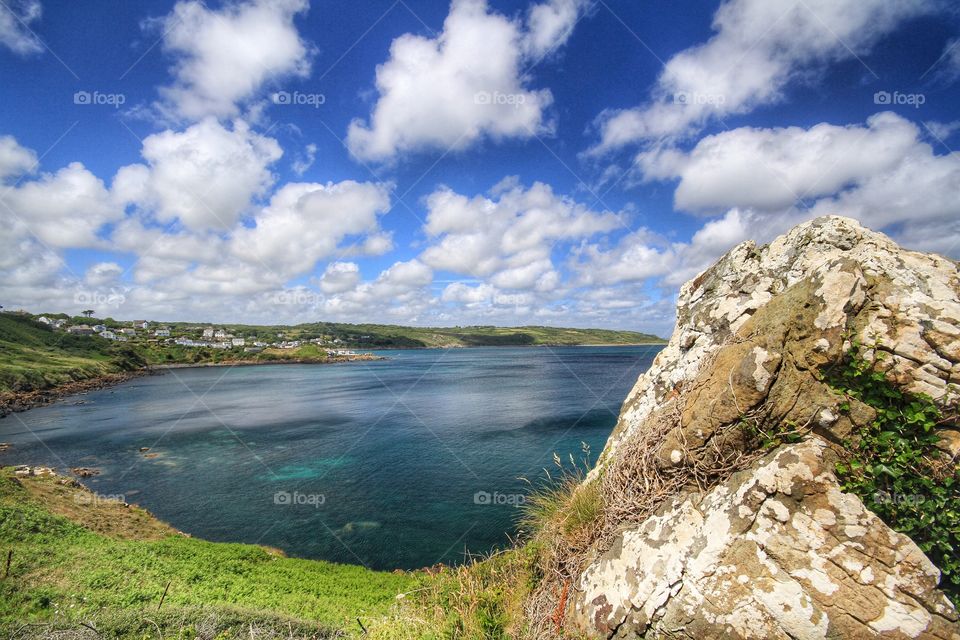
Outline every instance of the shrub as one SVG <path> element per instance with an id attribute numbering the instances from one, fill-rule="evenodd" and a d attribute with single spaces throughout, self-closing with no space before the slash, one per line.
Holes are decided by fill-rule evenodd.
<path id="1" fill-rule="evenodd" d="M 956 415 L 947 417 L 929 397 L 906 394 L 888 382 L 884 374 L 861 356 L 860 347 L 855 345 L 841 366 L 828 374 L 827 381 L 847 398 L 840 411 L 849 411 L 851 401 L 860 401 L 875 410 L 877 416 L 856 441 L 843 442 L 847 455 L 835 468 L 843 489 L 859 496 L 865 505 L 893 529 L 910 537 L 941 571 L 941 589 L 960 608 L 960 468 L 937 447 L 940 438 L 936 428 L 956 419 Z M 877 358 L 882 358 L 884 352 L 874 349 Z"/>

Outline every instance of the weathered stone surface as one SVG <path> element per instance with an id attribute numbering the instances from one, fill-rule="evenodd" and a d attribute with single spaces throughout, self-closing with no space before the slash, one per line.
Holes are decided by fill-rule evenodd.
<path id="1" fill-rule="evenodd" d="M 829 397 L 824 389 L 817 389 L 807 371 L 839 360 L 853 338 L 865 345 L 877 344 L 889 355 L 882 362 L 891 380 L 913 393 L 925 393 L 942 403 L 956 402 L 960 377 L 960 274 L 957 263 L 939 256 L 903 250 L 883 234 L 871 232 L 848 218 L 828 217 L 805 223 L 766 246 L 758 247 L 752 242 L 742 243 L 699 276 L 680 288 L 677 327 L 670 341 L 630 392 L 616 429 L 601 458 L 601 464 L 679 389 L 702 388 L 698 395 L 708 398 L 727 382 L 727 397 L 710 402 L 714 408 L 729 406 L 734 394 L 744 411 L 754 402 L 780 392 L 774 385 L 791 372 L 776 372 L 784 354 L 803 384 L 781 400 L 781 418 L 805 422 L 811 415 L 785 415 L 785 406 L 806 392 Z M 687 403 L 688 411 L 705 413 L 703 397 Z M 698 434 L 703 418 L 686 433 L 707 440 L 710 433 Z M 806 402 L 812 415 L 814 409 L 834 409 Z M 769 393 L 757 392 L 758 385 L 769 388 Z"/>
<path id="2" fill-rule="evenodd" d="M 814 438 L 800 444 L 784 445 L 700 498 L 689 496 L 677 498 L 637 528 L 625 531 L 610 550 L 582 574 L 571 616 L 585 631 L 613 637 L 767 638 L 861 638 L 880 634 L 890 637 L 958 638 L 957 615 L 948 599 L 936 590 L 939 572 L 910 539 L 889 529 L 854 496 L 840 491 L 832 471 L 832 461 L 824 441 Z"/>
<path id="3" fill-rule="evenodd" d="M 874 420 L 874 409 L 854 401 L 842 412 L 844 399 L 823 382 L 823 372 L 841 361 L 855 340 L 869 349 L 860 355 L 875 359 L 890 381 L 909 392 L 927 394 L 943 407 L 956 407 L 960 377 L 960 274 L 957 263 L 938 256 L 905 251 L 886 237 L 845 218 L 829 217 L 803 224 L 763 248 L 744 242 L 680 290 L 677 331 L 628 396 L 616 428 L 588 481 L 607 482 L 630 456 L 656 434 L 654 464 L 661 470 L 720 467 L 750 445 L 746 423 L 758 429 L 791 427 L 806 435 L 804 442 L 783 447 L 706 493 L 692 492 L 674 498 L 645 520 L 623 522 L 612 546 L 602 547 L 575 584 L 567 614 L 570 623 L 588 634 L 613 637 L 865 638 L 960 638 L 956 611 L 937 588 L 938 572 L 911 540 L 890 530 L 854 496 L 841 493 L 832 472 L 832 450 Z M 956 431 L 942 431 L 944 450 L 956 451 Z"/>

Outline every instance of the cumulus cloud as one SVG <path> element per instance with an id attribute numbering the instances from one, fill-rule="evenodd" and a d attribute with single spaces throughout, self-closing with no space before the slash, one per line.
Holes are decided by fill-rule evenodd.
<path id="1" fill-rule="evenodd" d="M 657 163 L 655 156 L 641 158 L 652 162 L 648 173 L 662 179 L 679 178 L 674 200 L 677 208 L 707 214 L 732 208 L 748 210 L 758 219 L 797 218 L 830 214 L 848 215 L 878 230 L 901 225 L 908 228 L 913 248 L 943 247 L 943 237 L 960 215 L 960 154 L 954 152 L 936 155 L 917 125 L 893 113 L 884 111 L 869 118 L 865 124 L 841 126 L 822 123 L 809 128 L 740 128 L 704 138 L 688 153 L 678 153 L 670 163 Z"/>
<path id="2" fill-rule="evenodd" d="M 681 210 L 711 213 L 733 207 L 775 210 L 790 208 L 799 200 L 832 194 L 875 175 L 884 174 L 902 164 L 922 143 L 918 142 L 919 131 L 915 125 L 890 111 L 870 117 L 865 125 L 838 126 L 822 123 L 807 129 L 796 127 L 772 128 L 740 128 L 705 137 L 688 153 L 677 152 L 673 161 L 663 162 L 658 152 L 640 153 L 640 163 L 647 177 L 680 179 L 675 195 L 675 206 Z M 927 155 L 931 150 L 924 144 Z"/>
<path id="3" fill-rule="evenodd" d="M 33 150 L 21 146 L 13 136 L 0 136 L 0 185 L 12 178 L 17 178 L 24 174 L 32 172 L 37 165 L 38 161 L 36 154 Z"/>
<path id="4" fill-rule="evenodd" d="M 26 55 L 38 53 L 43 50 L 43 46 L 32 30 L 31 24 L 39 20 L 42 13 L 42 6 L 39 0 L 8 0 L 0 4 L 0 43 L 18 55 Z"/>
<path id="5" fill-rule="evenodd" d="M 89 267 L 85 274 L 85 281 L 93 286 L 100 286 L 116 282 L 124 272 L 123 268 L 118 264 L 114 262 L 100 262 Z"/>
<path id="6" fill-rule="evenodd" d="M 347 141 L 351 154 L 363 160 L 384 161 L 404 152 L 427 148 L 462 150 L 485 138 L 527 138 L 550 129 L 544 111 L 554 101 L 548 89 L 529 89 L 524 67 L 560 46 L 569 38 L 576 20 L 586 4 L 584 0 L 554 0 L 532 7 L 525 24 L 490 11 L 485 0 L 453 0 L 442 31 L 435 39 L 407 33 L 392 42 L 389 60 L 377 67 L 376 84 L 379 95 L 368 122 L 356 118 L 349 126 Z"/>
<path id="7" fill-rule="evenodd" d="M 789 84 L 833 62 L 867 54 L 881 37 L 890 32 L 906 20 L 935 10 L 939 4 L 931 0 L 904 0 L 900 2 L 881 0 L 730 0 L 719 7 L 713 21 L 715 35 L 706 42 L 682 51 L 668 60 L 655 85 L 649 102 L 637 108 L 605 112 L 599 119 L 601 139 L 593 151 L 601 153 L 632 143 L 671 139 L 694 132 L 711 120 L 748 112 L 759 106 L 779 102 Z"/>
<path id="8" fill-rule="evenodd" d="M 379 217 L 391 208 L 388 185 L 348 181 L 337 183 L 320 184 L 312 183 L 292 183 L 285 185 L 274 194 L 268 206 L 254 217 L 255 226 L 239 228 L 233 235 L 230 247 L 231 253 L 238 258 L 282 274 L 292 275 L 306 272 L 319 260 L 333 255 L 345 239 L 379 233 Z"/>
<path id="9" fill-rule="evenodd" d="M 310 71 L 309 48 L 300 36 L 294 24 L 294 17 L 308 9 L 308 0 L 267 0 L 229 1 L 219 10 L 208 9 L 204 3 L 196 0 L 180 0 L 168 16 L 147 22 L 163 35 L 163 49 L 176 59 L 172 71 L 175 80 L 172 85 L 161 88 L 162 108 L 181 118 L 195 121 L 208 116 L 223 118 L 238 116 L 241 104 L 256 96 L 263 86 L 287 76 L 305 77 Z"/>
<path id="10" fill-rule="evenodd" d="M 320 280 L 320 288 L 324 293 L 331 294 L 340 293 L 354 289 L 361 279 L 359 267 L 356 263 L 348 262 L 333 262 L 327 266 Z"/>
<path id="11" fill-rule="evenodd" d="M 116 206 L 103 182 L 78 162 L 74 162 L 54 173 L 43 173 L 36 178 L 7 189 L 1 196 L 0 219 L 12 235 L 20 237 L 32 235 L 47 245 L 57 248 L 78 247 L 91 247 L 99 245 L 98 232 L 106 223 L 120 219 L 123 215 L 122 209 Z"/>
<path id="12" fill-rule="evenodd" d="M 507 179 L 495 187 L 488 196 L 466 197 L 447 188 L 438 189 L 427 198 L 428 215 L 424 229 L 431 243 L 421 254 L 422 261 L 435 269 L 477 277 L 488 277 L 498 288 L 550 290 L 556 287 L 560 279 L 552 260 L 552 252 L 556 243 L 586 238 L 621 227 L 623 223 L 622 216 L 611 212 L 596 212 L 569 198 L 555 194 L 549 185 L 537 182 L 527 189 L 513 179 Z"/>
<path id="13" fill-rule="evenodd" d="M 281 157 L 282 151 L 276 140 L 253 132 L 245 122 L 236 120 L 231 130 L 212 118 L 207 118 L 183 131 L 168 130 L 149 136 L 144 140 L 141 153 L 147 164 L 128 165 L 119 170 L 114 180 L 113 189 L 119 201 L 134 204 L 154 213 L 161 222 L 180 221 L 183 225 L 195 229 L 228 229 L 249 209 L 252 199 L 264 193 L 275 181 L 269 167 Z"/>

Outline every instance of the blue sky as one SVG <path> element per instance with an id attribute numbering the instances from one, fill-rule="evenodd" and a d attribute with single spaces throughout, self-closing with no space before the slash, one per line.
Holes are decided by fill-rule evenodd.
<path id="1" fill-rule="evenodd" d="M 768 241 L 794 224 L 821 214 L 847 214 L 913 248 L 960 256 L 960 135 L 960 15 L 955 4 L 925 0 L 744 0 L 646 3 L 587 0 L 326 1 L 290 0 L 227 2 L 2 0 L 0 11 L 0 218 L 3 230 L 0 302 L 6 308 L 74 312 L 87 307 L 118 318 L 259 322 L 370 321 L 425 325 L 530 324 L 615 327 L 669 333 L 677 287 L 741 240 Z"/>

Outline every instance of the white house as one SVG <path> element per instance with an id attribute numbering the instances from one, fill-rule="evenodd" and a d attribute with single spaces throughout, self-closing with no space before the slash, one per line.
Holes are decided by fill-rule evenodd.
<path id="1" fill-rule="evenodd" d="M 212 327 L 208 327 L 203 330 L 203 338 L 209 339 L 214 337 L 214 330 Z"/>
<path id="2" fill-rule="evenodd" d="M 102 338 L 110 340 L 116 340 L 117 336 L 113 331 L 103 330 L 98 333 Z"/>
<path id="3" fill-rule="evenodd" d="M 49 325 L 53 324 L 53 321 L 49 318 L 45 316 L 41 316 L 36 320 L 39 322 L 44 324 Z"/>
<path id="4" fill-rule="evenodd" d="M 223 339 L 227 338 L 227 334 L 225 330 L 221 329 L 217 329 L 212 336 L 216 339 Z"/>
<path id="5" fill-rule="evenodd" d="M 154 335 L 157 337 L 170 337 L 171 333 L 169 328 L 161 328 L 154 331 Z"/>
<path id="6" fill-rule="evenodd" d="M 242 337 L 235 337 L 231 339 L 232 346 L 237 347 L 241 347 L 245 346 L 245 339 Z"/>
<path id="7" fill-rule="evenodd" d="M 122 334 L 129 336 L 134 336 L 137 334 L 136 333 L 135 329 L 131 328 L 123 328 L 120 330 Z"/>
<path id="8" fill-rule="evenodd" d="M 106 326 L 102 324 L 98 324 L 93 326 L 93 330 L 97 333 L 101 333 L 107 330 Z"/>
<path id="9" fill-rule="evenodd" d="M 85 324 L 68 327 L 67 331 L 72 334 L 81 335 L 93 335 L 94 331 L 91 327 Z"/>

